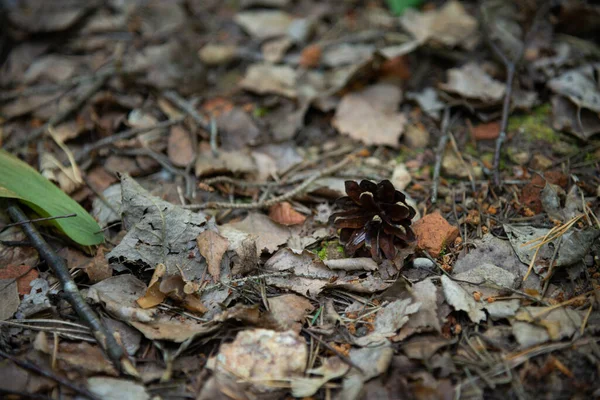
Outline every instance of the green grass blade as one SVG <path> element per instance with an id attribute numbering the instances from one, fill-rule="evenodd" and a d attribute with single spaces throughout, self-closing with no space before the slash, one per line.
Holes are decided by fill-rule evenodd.
<path id="1" fill-rule="evenodd" d="M 53 220 L 50 222 L 76 243 L 86 246 L 100 244 L 104 239 L 103 234 L 100 227 L 91 215 L 69 196 L 27 164 L 4 150 L 0 149 L 0 197 L 18 199 L 26 204 L 43 217 L 53 217 L 75 213 L 76 217 Z"/>

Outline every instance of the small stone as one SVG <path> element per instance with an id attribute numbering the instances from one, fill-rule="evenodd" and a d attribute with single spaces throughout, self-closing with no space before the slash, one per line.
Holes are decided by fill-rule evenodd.
<path id="1" fill-rule="evenodd" d="M 417 238 L 417 244 L 420 249 L 428 251 L 431 256 L 435 258 L 439 256 L 445 248 L 447 244 L 453 243 L 459 233 L 458 228 L 449 224 L 445 218 L 438 213 L 433 213 L 425 216 L 414 224 L 413 230 Z"/>
<path id="2" fill-rule="evenodd" d="M 552 167 L 553 163 L 549 158 L 541 154 L 534 154 L 532 158 L 531 165 L 532 169 L 544 171 Z"/>
<path id="3" fill-rule="evenodd" d="M 430 270 L 434 268 L 434 262 L 427 258 L 423 257 L 419 258 L 416 258 L 413 262 L 413 267 L 419 269 L 423 269 Z"/>

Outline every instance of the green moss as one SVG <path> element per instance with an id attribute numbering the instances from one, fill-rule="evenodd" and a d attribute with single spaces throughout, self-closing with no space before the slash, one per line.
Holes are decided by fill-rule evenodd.
<path id="1" fill-rule="evenodd" d="M 256 118 L 260 118 L 264 117 L 268 114 L 269 110 L 267 108 L 263 107 L 258 107 L 253 109 L 253 116 Z"/>
<path id="2" fill-rule="evenodd" d="M 317 250 L 316 254 L 322 261 L 330 259 L 335 259 L 344 258 L 344 249 L 342 245 L 340 245 L 338 241 L 334 240 L 330 241 L 325 241 L 321 243 L 321 248 Z"/>
<path id="3" fill-rule="evenodd" d="M 323 261 L 327 259 L 327 247 L 324 246 L 319 250 L 317 252 L 318 257 Z"/>
<path id="4" fill-rule="evenodd" d="M 467 143 L 465 147 L 465 153 L 475 157 L 478 156 L 478 152 L 476 146 L 472 143 Z"/>
<path id="5" fill-rule="evenodd" d="M 544 104 L 532 110 L 530 113 L 511 117 L 508 126 L 508 131 L 520 131 L 528 141 L 532 142 L 537 140 L 541 140 L 550 143 L 556 143 L 560 141 L 560 134 L 550 126 L 551 104 Z"/>

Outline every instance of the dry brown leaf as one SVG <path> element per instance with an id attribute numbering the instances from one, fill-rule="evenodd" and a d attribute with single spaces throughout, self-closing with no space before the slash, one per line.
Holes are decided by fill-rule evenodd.
<path id="1" fill-rule="evenodd" d="M 166 272 L 166 268 L 163 264 L 159 264 L 156 268 L 146 291 L 143 296 L 136 300 L 137 304 L 144 309 L 151 308 L 159 304 L 166 298 L 166 294 L 160 290 L 160 283 L 161 279 Z"/>
<path id="2" fill-rule="evenodd" d="M 315 309 L 309 300 L 303 297 L 293 294 L 287 294 L 281 296 L 273 297 L 268 299 L 269 308 L 275 319 L 283 329 L 291 329 L 298 333 L 301 330 L 302 322 L 306 315 Z"/>
<path id="3" fill-rule="evenodd" d="M 304 48 L 301 54 L 299 63 L 301 67 L 308 68 L 313 68 L 319 65 L 321 59 L 322 53 L 322 48 L 317 44 L 313 44 L 315 45 L 310 45 Z"/>
<path id="4" fill-rule="evenodd" d="M 395 148 L 399 145 L 398 141 L 404 129 L 406 118 L 402 113 L 397 112 L 397 108 L 401 100 L 402 94 L 401 90 L 393 85 L 385 84 L 376 84 L 361 91 L 344 96 L 337 109 L 332 124 L 338 131 L 364 143 L 368 145 L 387 145 Z"/>
<path id="5" fill-rule="evenodd" d="M 185 297 L 183 305 L 187 310 L 197 313 L 202 314 L 206 313 L 208 310 L 204 305 L 199 297 L 193 294 L 189 294 L 185 296 Z"/>
<path id="6" fill-rule="evenodd" d="M 298 212 L 292 207 L 290 203 L 286 202 L 282 202 L 275 205 L 270 208 L 269 213 L 269 217 L 274 221 L 280 224 L 288 226 L 291 225 L 295 225 L 304 223 L 306 217 Z"/>
<path id="7" fill-rule="evenodd" d="M 208 271 L 215 281 L 219 280 L 220 272 L 220 267 L 222 259 L 229 246 L 229 240 L 222 236 L 218 233 L 210 230 L 206 230 L 197 237 L 197 244 L 201 255 L 206 259 L 208 266 Z"/>
<path id="8" fill-rule="evenodd" d="M 447 70 L 448 79 L 447 83 L 440 84 L 440 88 L 448 92 L 455 93 L 468 99 L 480 100 L 486 103 L 495 103 L 501 101 L 504 96 L 505 91 L 505 87 L 504 83 L 497 81 L 490 76 L 479 66 L 473 63 L 469 63 L 459 68 L 455 68 Z"/>
<path id="9" fill-rule="evenodd" d="M 89 278 L 92 283 L 96 283 L 108 278 L 112 277 L 112 269 L 109 264 L 105 256 L 106 249 L 104 246 L 100 246 L 97 251 L 95 256 L 90 262 L 85 269 L 85 271 Z"/>
<path id="10" fill-rule="evenodd" d="M 178 125 L 171 127 L 168 143 L 167 153 L 170 161 L 176 166 L 181 167 L 185 167 L 193 161 L 195 156 L 190 135 L 184 128 Z"/>

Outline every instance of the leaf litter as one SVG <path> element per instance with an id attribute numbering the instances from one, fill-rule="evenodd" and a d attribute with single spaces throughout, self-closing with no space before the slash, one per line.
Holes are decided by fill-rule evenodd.
<path id="1" fill-rule="evenodd" d="M 599 267 L 598 90 L 596 26 L 572 21 L 600 13 L 598 5 L 562 1 L 549 8 L 541 2 L 456 1 L 359 3 L 264 0 L 238 2 L 124 2 L 109 4 L 73 2 L 61 7 L 36 1 L 0 3 L 0 22 L 11 28 L 0 34 L 1 146 L 40 173 L 94 216 L 99 226 L 86 234 L 106 238 L 101 247 L 80 246 L 48 226 L 76 222 L 66 215 L 38 215 L 50 198 L 20 193 L 21 204 L 43 235 L 50 252 L 61 249 L 77 287 L 124 352 L 118 361 L 61 297 L 70 287 L 54 269 L 51 255 L 28 248 L 28 238 L 0 206 L 0 295 L 0 368 L 15 376 L 0 383 L 0 390 L 23 396 L 49 395 L 59 390 L 63 397 L 144 398 L 371 398 L 498 397 L 597 397 Z M 40 367 L 51 379 L 36 376 Z"/>

